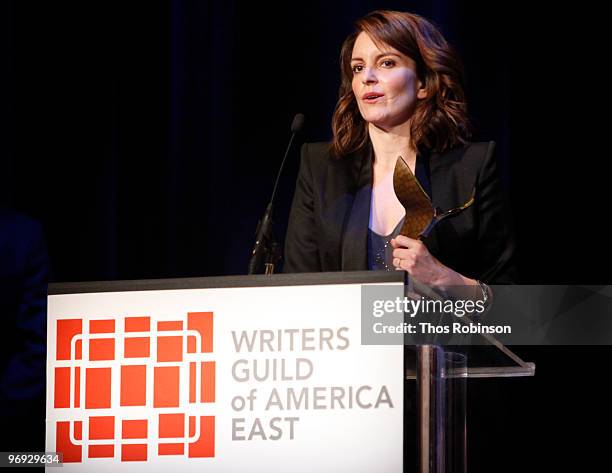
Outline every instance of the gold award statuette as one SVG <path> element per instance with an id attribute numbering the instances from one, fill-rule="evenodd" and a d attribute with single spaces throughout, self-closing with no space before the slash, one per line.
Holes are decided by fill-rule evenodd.
<path id="1" fill-rule="evenodd" d="M 442 211 L 438 208 L 434 208 L 432 202 L 427 194 L 423 189 L 405 161 L 403 157 L 399 156 L 395 166 L 393 180 L 394 190 L 398 199 L 405 209 L 406 213 L 406 219 L 399 234 L 415 239 L 422 239 L 428 236 L 431 231 L 437 223 L 446 218 L 457 214 L 470 206 L 474 203 L 475 195 L 475 187 L 472 191 L 470 199 L 460 206 L 446 211 Z"/>

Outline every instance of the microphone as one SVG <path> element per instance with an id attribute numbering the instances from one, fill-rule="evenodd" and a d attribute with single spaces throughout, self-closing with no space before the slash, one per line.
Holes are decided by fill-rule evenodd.
<path id="1" fill-rule="evenodd" d="M 264 215 L 258 224 L 256 231 L 256 239 L 249 264 L 248 271 L 248 275 L 260 273 L 262 268 L 262 263 L 265 263 L 265 274 L 271 274 L 278 259 L 278 246 L 273 237 L 272 232 L 272 216 L 275 196 L 284 165 L 296 135 L 304 127 L 305 116 L 299 113 L 294 116 L 291 126 L 291 136 L 279 169 L 270 200 L 266 208 Z"/>

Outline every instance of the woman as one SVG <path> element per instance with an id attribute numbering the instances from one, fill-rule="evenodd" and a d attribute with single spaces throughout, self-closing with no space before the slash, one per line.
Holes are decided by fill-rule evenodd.
<path id="1" fill-rule="evenodd" d="M 342 46 L 340 95 L 333 117 L 333 139 L 331 143 L 303 144 L 300 169 L 287 232 L 284 272 L 341 271 L 375 269 L 402 269 L 425 284 L 441 287 L 515 282 L 513 236 L 504 204 L 493 153 L 494 143 L 470 143 L 467 114 L 460 62 L 439 31 L 419 15 L 389 11 L 375 11 L 356 22 L 356 31 L 347 38 Z M 444 211 L 461 206 L 475 193 L 475 203 L 455 216 L 441 221 L 423 241 L 398 235 L 404 220 L 409 218 L 393 190 L 393 171 L 399 155 L 405 160 L 431 199 L 433 206 Z"/>

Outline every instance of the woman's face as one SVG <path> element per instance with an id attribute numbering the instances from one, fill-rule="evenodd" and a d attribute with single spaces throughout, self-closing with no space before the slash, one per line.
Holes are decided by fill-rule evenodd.
<path id="1" fill-rule="evenodd" d="M 358 35 L 353 48 L 351 64 L 353 72 L 352 89 L 357 101 L 361 116 L 368 122 L 385 129 L 398 126 L 407 122 L 413 113 L 418 99 L 424 99 L 427 92 L 417 77 L 415 61 L 388 45 L 381 45 L 383 49 L 379 48 L 364 31 Z"/>

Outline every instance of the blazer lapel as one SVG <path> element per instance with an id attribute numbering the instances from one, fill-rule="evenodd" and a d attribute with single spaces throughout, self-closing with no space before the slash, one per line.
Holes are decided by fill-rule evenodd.
<path id="1" fill-rule="evenodd" d="M 342 252 L 341 271 L 347 271 L 368 270 L 367 253 L 368 230 L 369 224 L 372 187 L 372 148 L 370 143 L 367 148 L 361 152 L 345 157 L 351 160 L 353 181 L 352 192 L 354 196 L 353 203 L 349 210 L 350 213 L 346 222 L 342 237 Z"/>
<path id="2" fill-rule="evenodd" d="M 421 183 L 428 193 L 435 210 L 439 206 L 436 190 L 440 188 L 441 185 L 439 171 L 438 173 L 439 155 L 436 153 L 430 152 L 427 150 L 423 150 L 417 158 L 422 160 L 423 171 L 422 172 L 423 180 Z M 423 241 L 431 254 L 435 256 L 438 251 L 438 240 L 436 228 L 436 226 Z M 417 177 L 421 179 L 421 175 L 417 174 Z M 422 182 L 428 180 L 428 182 Z"/>
<path id="3" fill-rule="evenodd" d="M 443 154 L 433 153 L 430 158 L 430 168 L 432 200 L 434 207 L 445 211 L 462 205 L 470 196 L 473 184 L 467 177 L 470 173 L 462 167 L 461 159 L 465 151 L 463 147 L 458 148 Z M 425 242 L 430 252 L 435 255 L 439 248 L 438 243 L 442 233 L 440 227 L 436 226 L 431 233 Z"/>

